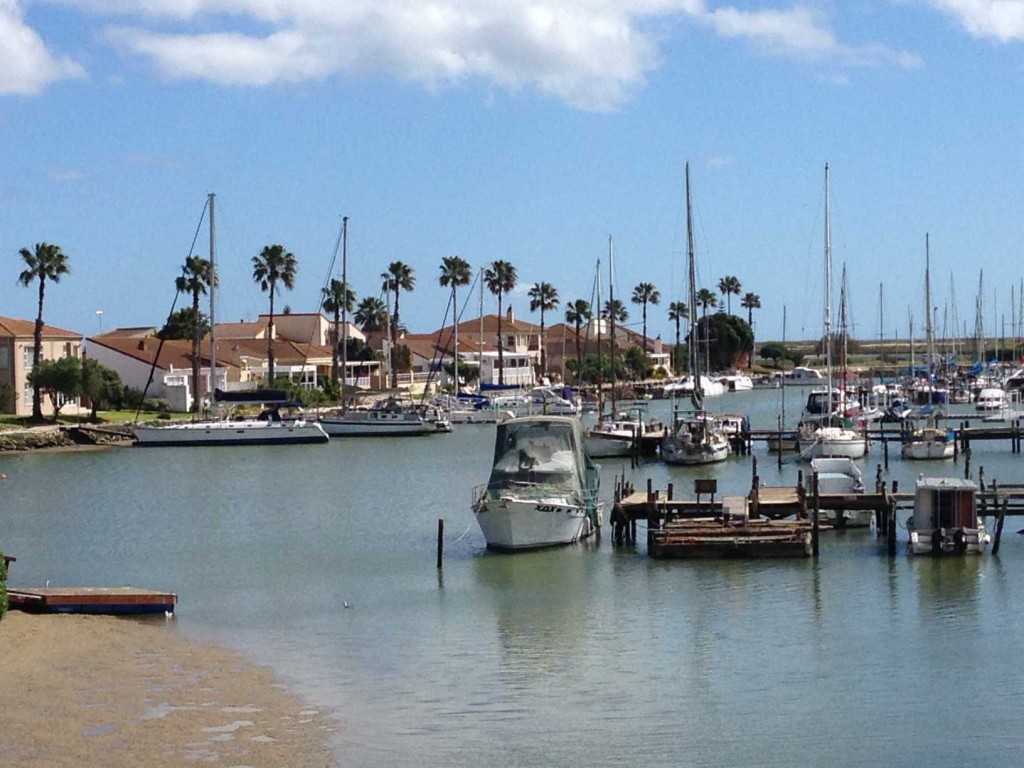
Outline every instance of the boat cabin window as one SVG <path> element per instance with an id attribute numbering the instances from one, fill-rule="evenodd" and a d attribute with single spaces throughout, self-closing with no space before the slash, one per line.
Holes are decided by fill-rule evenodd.
<path id="1" fill-rule="evenodd" d="M 535 482 L 542 477 L 545 482 L 571 482 L 576 478 L 577 467 L 572 430 L 565 425 L 546 423 L 528 423 L 530 424 L 499 425 L 491 481 L 501 483 L 510 481 Z"/>
<path id="2" fill-rule="evenodd" d="M 974 493 L 969 490 L 952 491 L 948 490 L 937 490 L 932 492 L 932 527 L 937 528 L 973 528 L 977 526 L 974 510 Z"/>

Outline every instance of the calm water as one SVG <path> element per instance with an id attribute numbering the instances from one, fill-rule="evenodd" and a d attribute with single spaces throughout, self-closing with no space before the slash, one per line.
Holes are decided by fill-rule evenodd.
<path id="1" fill-rule="evenodd" d="M 494 428 L 466 426 L 451 435 L 401 441 L 360 440 L 286 449 L 129 449 L 89 454 L 12 457 L 0 459 L 0 546 L 17 555 L 12 583 L 131 584 L 178 591 L 179 613 L 169 630 L 234 647 L 275 668 L 298 693 L 339 716 L 335 753 L 346 766 L 843 765 L 1007 765 L 1019 762 L 1024 740 L 1024 660 L 1016 650 L 1024 636 L 1024 539 L 1011 519 L 999 557 L 933 560 L 884 557 L 870 532 L 826 536 L 820 561 L 690 563 L 650 561 L 643 548 L 616 550 L 606 531 L 602 543 L 514 556 L 488 554 L 468 507 L 471 487 L 487 480 Z M 696 476 L 718 476 L 720 492 L 746 492 L 752 475 L 749 458 L 702 470 L 647 464 L 631 476 L 640 488 L 650 476 L 658 488 L 672 481 L 682 493 Z M 774 426 L 781 392 L 736 394 L 711 402 L 716 409 L 750 414 L 756 426 Z M 973 465 L 1004 481 L 1024 480 L 1024 462 L 996 444 L 975 448 Z M 963 464 L 903 465 L 893 451 L 889 475 L 908 490 L 921 470 L 963 476 Z M 797 463 L 782 468 L 759 448 L 760 473 L 766 483 L 795 483 Z M 446 518 L 446 555 L 443 576 L 435 570 L 436 520 Z M 604 496 L 627 465 L 605 460 Z M 794 421 L 804 393 L 790 389 L 787 412 Z M 882 455 L 878 448 L 863 463 L 869 482 Z M 667 416 L 667 402 L 651 406 Z"/>

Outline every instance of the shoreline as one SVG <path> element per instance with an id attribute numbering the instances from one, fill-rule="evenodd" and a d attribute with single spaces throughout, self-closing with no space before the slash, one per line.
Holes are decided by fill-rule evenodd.
<path id="1" fill-rule="evenodd" d="M 195 762 L 212 762 L 228 765 L 334 766 L 335 762 L 326 741 L 338 723 L 285 689 L 271 671 L 230 650 L 185 638 L 167 619 L 139 619 L 65 614 L 37 615 L 14 610 L 0 620 L 0 643 L 5 649 L 5 682 L 0 711 L 5 726 L 0 736 L 0 754 L 15 764 L 30 766 L 104 765 L 119 768 L 139 765 L 174 766 Z"/>

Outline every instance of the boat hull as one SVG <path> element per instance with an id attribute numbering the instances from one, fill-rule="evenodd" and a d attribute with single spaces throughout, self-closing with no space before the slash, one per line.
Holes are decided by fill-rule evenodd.
<path id="1" fill-rule="evenodd" d="M 330 420 L 326 419 L 319 422 L 327 434 L 331 437 L 377 437 L 400 436 L 419 436 L 437 434 L 447 430 L 440 430 L 433 422 L 413 421 L 360 421 Z"/>
<path id="2" fill-rule="evenodd" d="M 953 442 L 923 441 L 904 442 L 901 449 L 903 459 L 924 460 L 937 460 L 954 458 L 955 446 Z"/>
<path id="3" fill-rule="evenodd" d="M 520 551 L 572 544 L 595 533 L 597 529 L 591 522 L 591 517 L 586 508 L 565 499 L 554 498 L 542 499 L 523 499 L 510 494 L 503 493 L 498 496 L 487 495 L 474 505 L 474 512 L 489 549 L 501 551 Z M 600 518 L 600 504 L 597 511 Z"/>
<path id="4" fill-rule="evenodd" d="M 721 462 L 727 459 L 729 454 L 729 446 L 727 441 L 712 443 L 704 443 L 692 445 L 684 444 L 675 439 L 668 439 L 663 442 L 661 449 L 662 460 L 667 464 L 688 465 L 698 465 Z"/>
<path id="5" fill-rule="evenodd" d="M 139 427 L 134 430 L 136 445 L 146 447 L 238 446 L 316 444 L 328 442 L 330 436 L 316 424 L 281 425 L 264 422 L 248 423 L 219 422 L 205 425 L 195 424 L 154 427 Z"/>

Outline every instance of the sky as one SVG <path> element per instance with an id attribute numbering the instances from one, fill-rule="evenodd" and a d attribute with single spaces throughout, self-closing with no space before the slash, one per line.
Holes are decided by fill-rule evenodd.
<path id="1" fill-rule="evenodd" d="M 1024 215 L 1024 0 L 537 0 L 11 0 L 0 0 L 0 315 L 34 319 L 37 289 L 19 286 L 20 248 L 55 242 L 68 254 L 72 273 L 46 291 L 46 322 L 90 335 L 121 326 L 161 325 L 175 300 L 174 281 L 199 232 L 194 252 L 208 257 L 208 234 L 200 222 L 208 192 L 217 198 L 218 320 L 254 319 L 269 303 L 253 280 L 251 259 L 266 245 L 281 243 L 298 258 L 298 279 L 276 302 L 297 312 L 316 311 L 326 279 L 340 276 L 341 254 L 334 258 L 342 216 L 348 216 L 348 280 L 359 297 L 380 295 L 381 273 L 396 259 L 414 268 L 416 288 L 401 298 L 401 321 L 413 332 L 433 331 L 444 323 L 448 292 L 437 284 L 441 258 L 457 253 L 476 268 L 504 259 L 517 268 L 519 284 L 509 298 L 517 318 L 540 321 L 529 309 L 528 288 L 541 280 L 556 286 L 562 305 L 546 323 L 559 321 L 569 300 L 592 300 L 600 261 L 601 293 L 626 299 L 632 326 L 640 331 L 641 308 L 627 301 L 635 285 L 651 281 L 660 293 L 661 305 L 649 307 L 648 335 L 674 338 L 666 306 L 686 298 L 685 165 L 689 162 L 698 284 L 713 289 L 728 274 L 761 299 L 753 318 L 757 339 L 818 338 L 823 324 L 825 165 L 829 164 L 835 309 L 843 263 L 848 273 L 848 318 L 854 338 L 920 336 L 924 323 L 925 235 L 929 234 L 932 313 L 938 336 L 974 330 L 979 294 L 985 332 L 1010 334 L 1020 317 Z M 463 317 L 478 314 L 476 288 Z M 483 311 L 495 312 L 496 299 L 487 293 Z"/>

